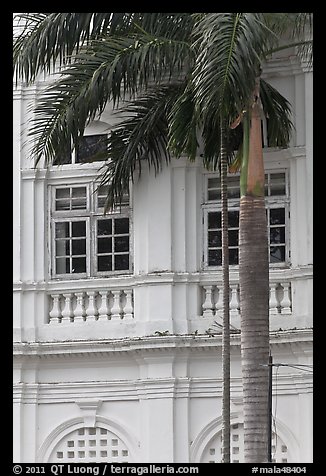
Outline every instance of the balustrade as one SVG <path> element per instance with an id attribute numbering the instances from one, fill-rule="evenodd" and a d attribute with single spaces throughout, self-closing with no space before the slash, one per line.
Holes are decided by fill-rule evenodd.
<path id="1" fill-rule="evenodd" d="M 292 303 L 291 284 L 284 282 L 277 282 L 275 283 L 270 283 L 270 296 L 269 301 L 270 315 L 292 315 Z M 223 296 L 222 285 L 203 285 L 203 299 L 201 315 L 204 317 L 211 317 L 221 315 L 223 307 Z M 239 284 L 231 284 L 229 292 L 230 316 L 231 318 L 238 317 L 240 314 Z"/>
<path id="2" fill-rule="evenodd" d="M 49 295 L 50 304 L 49 321 L 50 324 L 66 323 L 72 323 L 88 321 L 101 321 L 123 319 L 131 319 L 134 317 L 133 298 L 133 289 L 113 290 L 102 290 L 97 291 L 91 290 L 87 291 L 54 293 Z"/>

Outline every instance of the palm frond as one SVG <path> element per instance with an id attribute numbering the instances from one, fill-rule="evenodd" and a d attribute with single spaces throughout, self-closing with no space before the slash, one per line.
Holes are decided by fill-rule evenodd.
<path id="1" fill-rule="evenodd" d="M 91 47 L 77 55 L 75 63 L 60 73 L 60 79 L 44 91 L 37 103 L 35 110 L 35 118 L 29 132 L 29 137 L 33 136 L 35 140 L 35 145 L 31 151 L 38 163 L 43 151 L 46 164 L 52 161 L 55 153 L 60 155 L 67 147 L 71 140 L 76 145 L 88 122 L 102 113 L 107 103 L 112 100 L 114 108 L 118 106 L 120 100 L 127 96 L 133 96 L 153 82 L 165 82 L 184 74 L 183 61 L 191 53 L 186 43 L 158 38 L 154 38 L 148 35 L 139 35 L 130 37 L 112 37 L 106 41 L 94 41 Z M 65 134 L 60 135 L 63 129 Z"/>
<path id="2" fill-rule="evenodd" d="M 255 84 L 255 79 L 259 74 L 260 64 L 265 55 L 266 48 L 274 39 L 274 35 L 264 24 L 262 14 L 256 13 L 211 13 L 204 16 L 199 20 L 194 30 L 194 45 L 200 50 L 194 70 L 193 79 L 196 91 L 196 100 L 199 108 L 203 114 L 209 113 L 213 121 L 212 111 L 216 110 L 216 118 L 214 122 L 218 122 L 218 115 L 223 114 L 225 118 L 236 117 L 249 101 L 251 99 Z"/>
<path id="3" fill-rule="evenodd" d="M 172 106 L 169 116 L 169 148 L 176 157 L 179 157 L 185 153 L 190 160 L 194 160 L 196 157 L 199 144 L 197 139 L 200 127 L 200 120 L 197 116 L 193 93 L 191 89 L 191 85 L 188 85 Z"/>
<path id="4" fill-rule="evenodd" d="M 138 33 L 140 29 L 156 36 L 168 37 L 177 41 L 185 41 L 189 36 L 193 22 L 191 14 L 183 13 L 179 14 L 173 13 L 169 14 L 165 13 L 24 13 L 15 15 L 14 21 L 16 33 L 13 46 L 14 54 L 14 75 L 27 83 L 33 82 L 39 73 L 43 71 L 47 73 L 54 71 L 55 67 L 61 66 L 70 62 L 76 53 L 86 44 L 95 39 L 108 37 L 112 35 L 128 35 Z"/>
<path id="5" fill-rule="evenodd" d="M 293 128 L 293 124 L 291 118 L 291 105 L 277 90 L 264 80 L 261 79 L 260 84 L 260 95 L 263 108 L 268 121 L 268 139 L 270 147 L 280 147 L 284 148 L 288 146 Z"/>
<path id="6" fill-rule="evenodd" d="M 264 15 L 266 23 L 277 35 L 279 40 L 268 53 L 270 55 L 281 50 L 295 47 L 296 53 L 302 61 L 307 63 L 308 67 L 312 67 L 313 57 L 313 14 L 306 12 L 304 13 L 269 13 Z"/>
<path id="7" fill-rule="evenodd" d="M 129 187 L 130 180 L 134 180 L 135 170 L 140 175 L 144 164 L 153 169 L 157 174 L 162 168 L 163 164 L 170 162 L 170 154 L 168 148 L 168 123 L 167 118 L 173 104 L 180 93 L 180 83 L 158 86 L 147 91 L 146 95 L 135 99 L 119 110 L 119 114 L 122 113 L 123 119 L 113 129 L 108 148 L 108 162 L 104 164 L 100 183 L 108 185 L 108 195 L 105 209 L 107 210 L 119 202 Z"/>
<path id="8" fill-rule="evenodd" d="M 14 21 L 19 23 L 19 32 L 14 40 L 13 53 L 14 72 L 17 77 L 29 83 L 33 82 L 38 74 L 43 71 L 49 73 L 54 70 L 56 66 L 60 66 L 69 62 L 73 53 L 77 52 L 82 45 L 106 33 L 112 17 L 112 13 L 23 13 L 15 16 Z"/>

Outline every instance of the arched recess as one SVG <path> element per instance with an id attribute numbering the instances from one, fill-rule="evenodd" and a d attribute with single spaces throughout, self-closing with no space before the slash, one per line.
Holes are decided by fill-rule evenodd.
<path id="1" fill-rule="evenodd" d="M 53 462 L 53 458 L 57 458 L 57 453 L 63 453 L 62 447 L 65 446 L 66 451 L 62 456 L 61 462 L 97 462 L 103 461 L 122 462 L 134 462 L 138 460 L 139 447 L 137 439 L 122 425 L 113 419 L 100 416 L 96 416 L 95 424 L 90 426 L 88 421 L 82 417 L 73 418 L 64 422 L 50 432 L 40 447 L 37 456 L 37 462 L 46 463 Z M 67 459 L 68 452 L 75 453 L 72 457 Z M 96 453 L 93 459 L 91 452 Z M 58 458 L 54 462 L 60 462 Z M 86 452 L 81 458 L 80 455 Z M 78 445 L 83 442 L 83 446 Z"/>
<path id="2" fill-rule="evenodd" d="M 219 462 L 221 457 L 221 444 L 222 422 L 222 416 L 213 420 L 209 423 L 200 431 L 190 448 L 190 462 L 196 463 L 205 462 Z M 284 463 L 296 462 L 299 455 L 299 445 L 297 439 L 288 427 L 282 422 L 277 420 L 275 426 L 273 426 L 272 451 L 272 457 L 275 462 Z M 233 412 L 230 417 L 231 429 L 231 462 L 243 462 L 243 419 L 242 414 Z"/>
<path id="3" fill-rule="evenodd" d="M 112 128 L 112 124 L 102 121 L 98 120 L 94 120 L 89 123 L 86 127 L 84 132 L 84 136 L 95 135 L 108 134 Z"/>

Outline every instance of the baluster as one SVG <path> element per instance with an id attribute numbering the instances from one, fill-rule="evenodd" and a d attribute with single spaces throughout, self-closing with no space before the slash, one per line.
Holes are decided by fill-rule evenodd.
<path id="1" fill-rule="evenodd" d="M 269 309 L 270 315 L 275 315 L 279 313 L 278 310 L 279 305 L 276 293 L 277 288 L 278 284 L 276 283 L 271 283 L 270 286 L 270 290 Z"/>
<path id="2" fill-rule="evenodd" d="M 120 313 L 121 313 L 120 300 L 120 295 L 121 291 L 119 290 L 117 291 L 111 291 L 113 296 L 113 304 L 111 310 L 111 319 L 119 319 L 121 318 Z"/>
<path id="3" fill-rule="evenodd" d="M 96 320 L 96 316 L 97 312 L 95 305 L 95 296 L 96 292 L 94 291 L 88 291 L 88 295 L 89 299 L 88 306 L 86 310 L 86 320 L 91 321 Z"/>
<path id="4" fill-rule="evenodd" d="M 230 292 L 231 290 L 230 301 L 230 305 L 229 303 L 230 309 L 230 317 L 237 317 L 239 313 L 238 310 L 239 305 L 238 300 L 238 286 L 236 283 L 235 285 L 231 285 Z"/>
<path id="5" fill-rule="evenodd" d="M 216 315 L 220 316 L 220 317 L 222 316 L 223 308 L 223 292 L 222 288 L 218 288 L 220 289 L 217 289 L 218 293 L 218 295 L 215 301 L 215 305 Z"/>
<path id="6" fill-rule="evenodd" d="M 62 312 L 62 323 L 65 322 L 71 322 L 71 319 L 73 315 L 72 312 L 72 308 L 71 303 L 72 305 L 72 293 L 64 293 L 63 296 L 65 300 L 65 304 L 63 309 Z"/>
<path id="7" fill-rule="evenodd" d="M 291 299 L 291 287 L 290 283 L 282 283 L 283 291 L 284 293 L 283 298 L 280 304 L 281 304 L 281 314 L 290 314 L 292 313 L 291 304 L 292 306 Z"/>
<path id="8" fill-rule="evenodd" d="M 55 294 L 50 296 L 53 301 L 53 304 L 52 309 L 49 314 L 49 319 L 50 317 L 49 323 L 52 324 L 60 323 L 61 318 L 60 301 L 59 303 L 60 295 L 61 294 Z"/>
<path id="9" fill-rule="evenodd" d="M 126 297 L 126 302 L 122 312 L 123 318 L 126 319 L 133 318 L 133 294 L 132 290 L 124 290 L 124 293 Z"/>
<path id="10" fill-rule="evenodd" d="M 213 303 L 213 295 L 212 297 L 213 286 L 203 286 L 203 287 L 205 291 L 205 298 L 204 302 L 202 306 L 203 313 L 203 317 L 212 317 L 213 315 L 214 304 Z"/>
<path id="11" fill-rule="evenodd" d="M 77 292 L 79 293 L 75 293 L 77 302 L 76 304 L 76 308 L 74 309 L 73 314 L 74 322 L 80 322 L 84 321 L 84 293 L 82 292 Z"/>
<path id="12" fill-rule="evenodd" d="M 98 320 L 107 320 L 109 311 L 107 299 L 107 291 L 99 291 L 99 295 L 101 296 L 101 304 L 98 310 Z"/>

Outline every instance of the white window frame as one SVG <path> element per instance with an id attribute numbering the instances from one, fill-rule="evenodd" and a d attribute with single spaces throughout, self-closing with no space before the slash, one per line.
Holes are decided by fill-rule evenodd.
<path id="1" fill-rule="evenodd" d="M 290 234 L 290 210 L 289 167 L 282 167 L 278 168 L 266 169 L 264 174 L 272 174 L 285 173 L 286 196 L 265 196 L 266 209 L 285 208 L 285 261 L 280 263 L 274 263 L 270 262 L 268 266 L 275 268 L 287 268 L 291 265 Z M 208 200 L 208 178 L 220 178 L 219 174 L 215 172 L 203 173 L 204 177 L 204 192 L 202 210 L 203 215 L 202 224 L 203 222 L 202 266 L 204 270 L 213 270 L 211 271 L 221 270 L 221 265 L 217 266 L 208 265 L 208 212 L 221 212 L 222 210 L 221 200 Z M 228 198 L 228 211 L 240 211 L 240 198 Z M 230 265 L 231 269 L 237 270 L 240 266 L 238 265 Z M 268 232 L 269 251 L 270 249 L 270 237 Z M 237 174 L 227 174 L 231 177 L 233 177 Z M 268 224 L 268 231 L 269 229 L 269 222 Z"/>
<path id="2" fill-rule="evenodd" d="M 50 266 L 49 273 L 50 278 L 58 280 L 75 279 L 102 277 L 108 277 L 116 275 L 123 275 L 132 273 L 133 267 L 132 232 L 132 215 L 131 192 L 129 195 L 129 204 L 116 207 L 113 211 L 103 217 L 103 208 L 97 208 L 97 197 L 96 190 L 99 184 L 94 181 L 90 182 L 72 181 L 65 181 L 65 184 L 57 180 L 49 186 L 49 202 L 50 206 L 48 215 L 49 219 L 49 251 L 50 257 L 49 262 Z M 129 218 L 129 270 L 100 271 L 97 271 L 97 224 L 98 218 Z M 60 222 L 67 222 L 81 221 L 86 220 L 86 273 L 56 273 L 55 223 Z M 70 188 L 78 188 L 81 187 L 86 187 L 86 209 L 63 210 L 55 211 L 55 198 L 57 189 Z"/>

